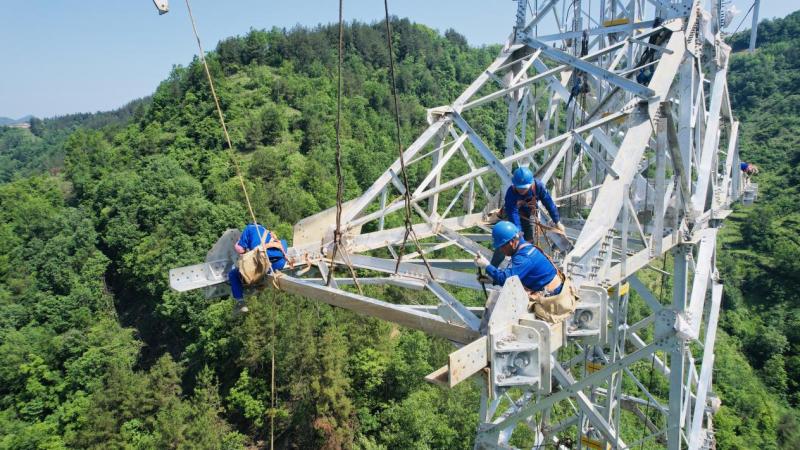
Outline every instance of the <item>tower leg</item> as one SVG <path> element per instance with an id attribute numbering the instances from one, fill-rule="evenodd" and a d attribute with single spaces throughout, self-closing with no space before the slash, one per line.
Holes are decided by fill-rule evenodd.
<path id="1" fill-rule="evenodd" d="M 682 407 L 684 392 L 684 382 L 686 370 L 686 363 L 685 346 L 683 340 L 676 340 L 670 352 L 670 367 L 669 382 L 670 386 L 669 397 L 669 413 L 667 423 L 667 449 L 672 450 L 680 450 L 682 446 L 682 424 L 683 420 Z M 673 252 L 674 259 L 673 286 L 673 307 L 676 313 L 681 313 L 685 311 L 687 306 L 688 260 L 692 245 L 679 245 Z"/>

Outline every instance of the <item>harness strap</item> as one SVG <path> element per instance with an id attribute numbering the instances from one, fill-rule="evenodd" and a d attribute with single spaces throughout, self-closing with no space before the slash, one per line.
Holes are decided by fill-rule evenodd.
<path id="1" fill-rule="evenodd" d="M 558 288 L 559 285 L 563 284 L 566 278 L 564 274 L 548 255 L 539 247 L 534 244 L 524 241 L 518 246 L 517 252 L 521 252 L 524 247 L 529 246 L 531 247 L 525 255 L 525 256 L 529 256 L 535 249 L 542 253 L 547 259 L 550 263 L 552 267 L 556 270 L 556 276 L 543 288 L 549 291 L 552 291 Z M 553 286 L 555 280 L 559 280 L 558 285 Z"/>
<path id="2" fill-rule="evenodd" d="M 539 202 L 538 201 L 538 192 L 536 186 L 536 182 L 535 178 L 531 186 L 532 196 L 531 200 L 525 204 L 531 209 L 531 213 L 530 217 L 523 219 L 534 223 L 534 234 L 533 238 L 534 242 L 538 242 L 540 231 L 543 235 L 544 230 L 541 230 L 542 224 L 539 222 L 538 217 Z"/>
<path id="3" fill-rule="evenodd" d="M 266 228 L 262 226 L 266 232 L 266 233 L 262 235 L 258 223 L 255 223 L 257 235 L 259 236 L 260 242 L 260 246 L 266 252 L 267 249 L 274 248 L 278 249 L 282 254 L 283 258 L 287 261 L 292 269 L 294 268 L 294 262 L 289 259 L 276 233 L 266 230 Z M 269 260 L 269 256 L 267 253 L 267 260 L 268 272 L 273 272 L 271 261 Z M 269 237 L 269 242 L 267 242 L 267 237 Z"/>
<path id="4" fill-rule="evenodd" d="M 272 265 L 266 250 L 266 246 L 265 244 L 268 235 L 272 240 L 272 235 L 265 227 L 261 226 L 265 232 L 263 236 L 259 228 L 259 224 L 256 222 L 254 222 L 255 229 L 260 241 L 259 248 L 263 249 L 265 256 L 267 269 L 267 273 L 273 272 Z"/>
<path id="5" fill-rule="evenodd" d="M 548 260 L 556 271 L 558 276 L 562 279 L 562 283 L 565 278 L 564 274 L 561 270 L 554 262 L 548 254 L 541 249 L 541 248 L 534 244 L 530 244 L 532 245 L 540 251 Z"/>
<path id="6" fill-rule="evenodd" d="M 524 247 L 529 246 L 531 246 L 531 248 L 526 255 L 527 257 L 532 252 L 535 247 L 530 243 L 526 241 L 523 240 L 520 244 L 518 248 L 517 247 L 517 252 L 521 251 Z"/>

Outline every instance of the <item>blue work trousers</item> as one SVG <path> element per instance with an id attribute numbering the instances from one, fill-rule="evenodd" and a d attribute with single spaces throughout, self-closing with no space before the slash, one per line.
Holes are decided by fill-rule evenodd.
<path id="1" fill-rule="evenodd" d="M 244 287 L 240 273 L 237 267 L 235 265 L 228 273 L 228 278 L 231 288 L 232 297 L 237 301 L 243 301 L 244 297 Z M 286 261 L 284 258 L 276 258 L 276 261 L 271 261 L 271 265 L 274 270 L 280 270 L 285 267 Z"/>
<path id="2" fill-rule="evenodd" d="M 240 273 L 237 267 L 234 266 L 233 269 L 228 272 L 228 277 L 231 288 L 232 297 L 238 302 L 243 301 L 244 297 L 244 289 L 243 284 Z"/>

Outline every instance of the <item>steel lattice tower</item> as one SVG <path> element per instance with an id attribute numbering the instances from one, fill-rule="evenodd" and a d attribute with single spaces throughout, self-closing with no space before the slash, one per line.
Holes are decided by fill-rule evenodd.
<path id="1" fill-rule="evenodd" d="M 726 80 L 730 50 L 721 37 L 718 2 L 709 11 L 698 1 L 620 0 L 518 0 L 513 32 L 497 57 L 452 104 L 428 110 L 428 127 L 405 151 L 406 166 L 422 166 L 423 176 L 410 179 L 415 231 L 432 268 L 432 277 L 416 250 L 405 256 L 395 272 L 397 247 L 403 241 L 405 227 L 386 227 L 402 221 L 404 186 L 399 177 L 399 159 L 360 196 L 343 205 L 344 255 L 336 264 L 350 263 L 359 272 L 361 285 L 389 285 L 430 292 L 438 305 L 401 305 L 354 293 L 345 271 L 327 288 L 335 210 L 323 211 L 296 224 L 289 256 L 301 269 L 271 278 L 263 284 L 449 339 L 457 346 L 446 365 L 427 379 L 450 387 L 468 378 L 482 386 L 482 399 L 475 448 L 507 448 L 516 427 L 528 427 L 536 439 L 535 448 L 567 448 L 570 440 L 580 448 L 630 448 L 648 440 L 672 449 L 713 447 L 712 415 L 720 403 L 711 393 L 715 337 L 723 288 L 715 265 L 716 237 L 720 224 L 741 194 L 754 195 L 754 186 L 745 187 L 738 168 L 738 122 L 733 118 Z M 482 242 L 488 240 L 493 216 L 515 165 L 530 166 L 556 197 L 571 243 L 548 233 L 539 242 L 580 287 L 580 303 L 572 318 L 553 326 L 528 313 L 527 296 L 515 277 L 502 288 L 489 287 L 487 308 L 464 306 L 464 289 L 482 291 L 473 271 L 472 254 L 492 255 Z M 227 294 L 226 271 L 237 257 L 232 248 L 239 231 L 228 229 L 201 264 L 170 271 L 171 286 L 178 291 L 205 288 L 208 297 Z M 504 137 L 486 138 L 481 118 L 503 111 Z M 653 293 L 641 271 L 652 271 L 668 280 L 670 299 Z M 670 386 L 664 400 L 651 391 L 653 374 Z M 644 302 L 645 316 L 628 308 L 631 288 Z M 636 423 L 637 437 L 632 441 L 620 435 L 621 422 Z M 671 261 L 666 271 L 653 266 L 656 261 Z M 544 34 L 545 23 L 558 32 Z"/>

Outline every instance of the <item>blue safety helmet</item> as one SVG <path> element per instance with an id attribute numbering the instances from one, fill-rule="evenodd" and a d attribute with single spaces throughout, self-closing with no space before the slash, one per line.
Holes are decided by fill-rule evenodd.
<path id="1" fill-rule="evenodd" d="M 518 167 L 513 173 L 512 182 L 513 186 L 518 189 L 528 189 L 533 184 L 534 180 L 534 175 L 528 168 L 524 167 Z"/>
<path id="2" fill-rule="evenodd" d="M 493 245 L 494 249 L 498 249 L 509 242 L 513 239 L 518 236 L 519 231 L 515 224 L 508 221 L 499 221 L 494 227 L 492 231 Z"/>

